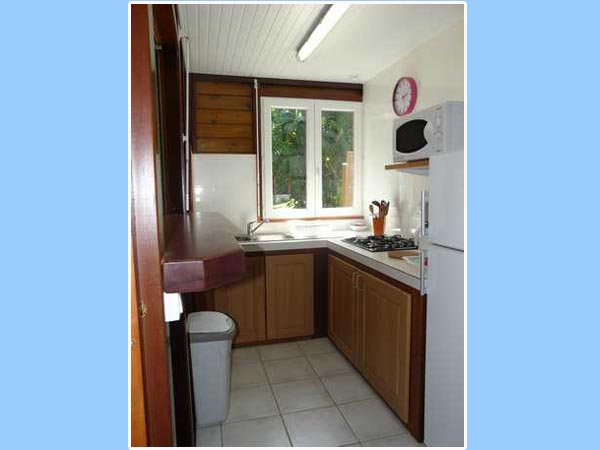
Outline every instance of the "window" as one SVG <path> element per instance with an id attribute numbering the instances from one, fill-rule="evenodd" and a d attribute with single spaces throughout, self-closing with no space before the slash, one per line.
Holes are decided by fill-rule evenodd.
<path id="1" fill-rule="evenodd" d="M 300 218 L 360 215 L 360 154 L 361 102 L 308 100 L 304 99 L 262 97 L 263 201 L 265 216 L 269 218 Z"/>

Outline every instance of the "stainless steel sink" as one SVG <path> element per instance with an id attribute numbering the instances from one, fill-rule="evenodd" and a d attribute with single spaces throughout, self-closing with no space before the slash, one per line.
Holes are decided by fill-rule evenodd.
<path id="1" fill-rule="evenodd" d="M 267 241 L 282 240 L 286 240 L 293 239 L 290 235 L 283 233 L 272 233 L 266 234 L 254 234 L 252 237 L 257 241 Z"/>
<path id="2" fill-rule="evenodd" d="M 238 235 L 234 238 L 239 242 L 246 242 L 265 241 L 269 241 L 286 240 L 293 239 L 292 237 L 284 233 L 267 233 L 261 234 L 257 233 L 252 235 Z"/>
<path id="3" fill-rule="evenodd" d="M 257 240 L 253 237 L 255 236 L 243 235 L 238 235 L 234 238 L 239 242 L 245 242 Z"/>

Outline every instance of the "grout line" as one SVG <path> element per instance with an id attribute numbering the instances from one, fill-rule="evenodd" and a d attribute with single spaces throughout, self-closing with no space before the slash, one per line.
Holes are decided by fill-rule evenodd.
<path id="1" fill-rule="evenodd" d="M 304 378 L 297 379 L 285 381 L 281 381 L 273 383 L 274 382 L 270 382 L 268 383 L 274 386 L 277 386 L 282 384 L 291 383 L 297 382 L 310 380 L 319 379 L 318 375 L 316 376 L 312 376 Z"/>
<path id="2" fill-rule="evenodd" d="M 379 397 L 378 396 L 374 397 L 371 397 L 362 399 L 346 401 L 342 402 L 336 402 L 336 405 L 344 406 L 346 405 L 364 402 L 377 399 L 379 400 L 383 400 Z"/>
<path id="3" fill-rule="evenodd" d="M 223 426 L 223 422 L 220 423 L 221 439 L 221 447 L 225 446 L 224 445 L 224 435 Z"/>
<path id="4" fill-rule="evenodd" d="M 362 444 L 355 432 L 341 410 L 340 409 L 337 403 L 330 392 L 325 384 L 322 380 L 322 376 L 319 376 L 319 380 L 324 387 L 326 391 L 329 395 L 333 402 L 334 406 L 351 432 L 355 438 L 356 439 L 356 443 L 359 443 L 362 448 Z M 313 365 L 311 364 L 309 360 L 309 364 Z"/>
<path id="5" fill-rule="evenodd" d="M 317 376 L 320 380 L 321 376 L 316 370 L 314 366 L 308 357 L 307 355 L 305 358 L 311 367 L 313 371 Z"/>
<path id="6" fill-rule="evenodd" d="M 229 422 L 227 421 L 223 422 L 223 426 L 224 425 L 236 424 L 244 422 L 253 421 L 271 418 L 273 417 L 277 417 L 278 415 L 277 413 L 269 415 L 251 418 L 245 418 L 241 420 L 236 420 L 238 419 Z"/>
<path id="7" fill-rule="evenodd" d="M 400 434 L 396 434 L 388 436 L 387 436 L 371 439 L 369 439 L 365 441 L 359 441 L 362 447 L 363 444 L 367 444 L 370 442 L 376 441 L 382 439 L 387 439 L 392 438 L 409 435 L 410 437 L 414 439 L 414 437 L 408 433 L 398 433 Z"/>
<path id="8" fill-rule="evenodd" d="M 231 387 L 230 389 L 232 392 L 235 391 L 246 389 L 261 387 L 269 384 L 268 381 L 266 383 L 258 384 L 247 385 L 243 386 Z"/>
<path id="9" fill-rule="evenodd" d="M 313 411 L 330 408 L 337 406 L 334 404 L 326 406 L 321 406 L 310 408 L 300 410 L 296 411 L 286 412 L 285 415 L 289 415 L 306 412 L 309 411 Z"/>
<path id="10" fill-rule="evenodd" d="M 286 360 L 297 358 L 302 358 L 302 357 L 306 358 L 306 355 L 302 354 L 298 355 L 292 356 L 288 356 L 280 358 L 271 359 L 265 360 L 261 360 L 261 362 L 270 362 Z"/>
<path id="11" fill-rule="evenodd" d="M 316 374 L 317 378 L 328 394 L 334 404 L 330 406 L 311 409 L 309 409 L 302 411 L 296 411 L 298 412 L 313 411 L 313 410 L 329 408 L 334 407 L 338 412 L 356 440 L 355 444 L 360 442 L 354 431 L 338 407 L 330 392 L 328 391 L 326 387 L 322 381 L 321 377 L 315 369 L 312 363 L 306 354 L 305 358 L 308 362 L 315 374 Z M 284 425 L 285 427 L 285 420 Z M 287 431 L 287 426 L 286 429 Z"/>
<path id="12" fill-rule="evenodd" d="M 341 410 L 340 406 L 356 403 L 364 402 L 375 399 L 383 401 L 379 395 L 374 391 L 375 396 L 364 399 L 350 401 L 338 404 L 334 399 L 324 382 L 323 378 L 335 377 L 349 373 L 357 373 L 364 379 L 360 373 L 352 366 L 352 370 L 344 372 L 322 375 L 318 374 L 312 362 L 310 361 L 309 356 L 315 356 L 333 353 L 338 353 L 346 360 L 348 359 L 335 347 L 327 352 L 307 354 L 299 345 L 302 355 L 268 360 L 263 360 L 261 354 L 258 350 L 258 346 L 248 348 L 256 348 L 258 355 L 258 361 L 265 374 L 267 380 L 266 384 L 241 387 L 235 389 L 254 388 L 264 386 L 268 386 L 275 402 L 278 413 L 270 416 L 257 418 L 247 419 L 229 423 L 237 423 L 265 419 L 269 417 L 279 417 L 283 424 L 286 435 L 291 446 L 294 446 L 280 406 L 274 391 L 273 387 L 281 384 L 298 382 L 317 379 L 318 380 L 332 401 L 332 405 L 306 409 L 299 411 L 290 412 L 285 414 L 294 414 L 309 411 L 313 411 L 335 407 L 354 437 L 356 441 L 347 445 L 358 444 L 362 446 L 363 442 L 360 440 Z M 308 363 L 315 375 L 309 378 L 305 378 L 274 383 L 269 377 L 265 364 L 273 361 L 278 361 L 303 357 Z M 389 436 L 384 436 L 370 440 L 382 439 L 405 435 L 407 431 Z M 224 435 L 223 428 L 226 423 L 221 423 L 221 446 L 224 446 Z M 245 361 L 255 363 L 257 361 Z"/>
<path id="13" fill-rule="evenodd" d="M 260 351 L 259 353 L 259 357 L 263 370 L 265 373 L 268 383 L 268 385 L 279 413 L 279 417 L 283 425 L 290 446 L 294 446 L 290 435 L 286 425 L 276 396 L 274 392 L 272 384 L 266 369 L 264 366 L 264 362 L 260 356 Z"/>
<path id="14" fill-rule="evenodd" d="M 356 442 L 361 444 L 362 447 L 362 443 L 359 439 L 356 433 L 346 418 L 343 413 L 340 409 L 337 404 L 335 406 L 341 416 L 353 435 L 356 439 Z"/>
<path id="15" fill-rule="evenodd" d="M 290 446 L 294 446 L 288 429 L 287 428 L 283 415 L 276 396 L 273 389 L 273 386 L 269 383 L 268 385 L 279 413 L 279 417 L 284 427 L 285 432 L 289 442 Z"/>
<path id="16" fill-rule="evenodd" d="M 312 408 L 300 411 L 296 411 L 288 413 L 285 413 L 290 415 L 293 414 L 302 413 L 312 411 L 322 410 L 326 409 L 335 408 L 338 412 L 348 427 L 354 437 L 355 437 L 356 441 L 343 445 L 349 445 L 357 443 L 361 443 L 360 442 L 354 431 L 347 421 L 343 414 L 342 413 L 336 405 L 335 404 L 333 405 L 325 406 L 314 408 Z M 284 427 L 285 425 L 285 420 L 284 422 Z M 287 426 L 286 429 L 287 431 Z"/>

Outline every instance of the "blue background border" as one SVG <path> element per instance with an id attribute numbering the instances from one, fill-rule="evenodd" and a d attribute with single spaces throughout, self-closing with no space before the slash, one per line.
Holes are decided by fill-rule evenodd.
<path id="1" fill-rule="evenodd" d="M 488 1 L 468 1 L 468 208 L 469 377 L 468 396 L 469 449 L 538 448 L 597 448 L 599 357 L 598 233 L 599 153 L 599 9 L 596 2 Z M 0 178 L 2 259 L 0 263 L 1 301 L 0 441 L 3 447 L 124 448 L 127 441 L 127 96 L 127 2 L 10 2 L 3 5 L 0 32 L 3 44 L 0 95 Z"/>

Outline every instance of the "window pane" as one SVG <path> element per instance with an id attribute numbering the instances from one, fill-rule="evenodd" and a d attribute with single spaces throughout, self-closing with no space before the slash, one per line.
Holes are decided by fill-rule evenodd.
<path id="1" fill-rule="evenodd" d="M 353 133 L 354 123 L 354 113 L 339 111 L 322 111 L 321 116 L 322 127 L 321 131 L 322 145 L 322 204 L 324 208 L 348 207 L 353 205 L 354 153 Z"/>
<path id="2" fill-rule="evenodd" d="M 306 111 L 302 109 L 282 108 L 272 108 L 271 114 L 272 124 L 272 162 L 273 184 L 273 209 L 283 208 L 302 209 L 306 208 Z"/>

